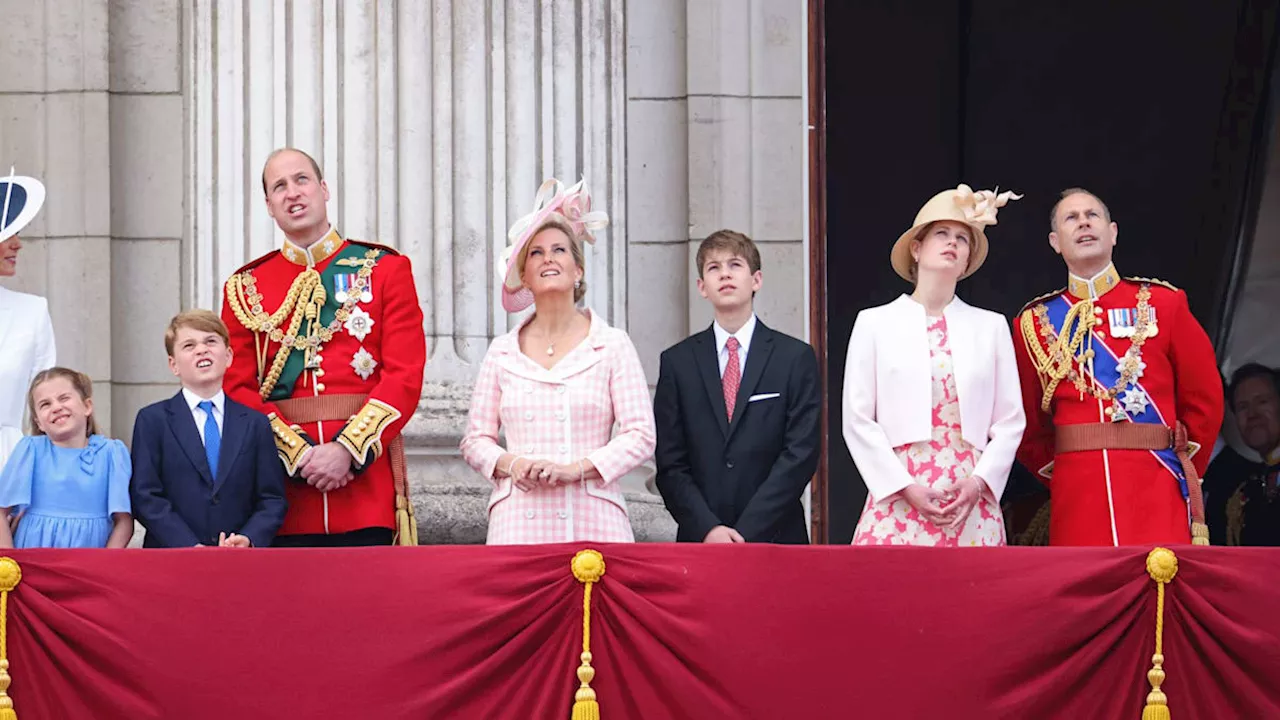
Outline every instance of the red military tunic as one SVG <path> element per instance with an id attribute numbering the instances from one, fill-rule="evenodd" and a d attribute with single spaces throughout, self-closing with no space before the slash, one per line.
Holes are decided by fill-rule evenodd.
<path id="1" fill-rule="evenodd" d="M 1193 447 L 1213 447 L 1223 419 L 1223 392 L 1214 351 L 1208 336 L 1190 312 L 1185 293 L 1162 281 L 1119 277 L 1111 266 L 1091 281 L 1072 276 L 1070 286 L 1029 303 L 1014 322 L 1013 333 L 1027 424 L 1017 458 L 1049 485 L 1051 496 L 1050 545 L 1124 545 L 1190 542 L 1188 504 L 1173 473 L 1151 451 L 1128 449 L 1091 450 L 1058 453 L 1055 448 L 1055 426 L 1106 423 L 1123 418 L 1149 400 L 1170 428 L 1182 421 Z M 1083 392 L 1070 376 L 1061 380 L 1050 395 L 1048 411 L 1044 409 L 1045 393 L 1051 385 L 1041 360 L 1053 351 L 1044 329 L 1046 305 L 1062 295 L 1073 305 L 1090 301 L 1099 322 L 1074 353 L 1087 364 L 1071 363 L 1087 389 Z M 1148 294 L 1154 321 L 1138 351 L 1137 381 L 1145 392 L 1134 398 L 1124 388 L 1106 382 L 1107 401 L 1095 396 L 1085 353 L 1091 341 L 1096 358 L 1108 348 L 1121 360 L 1135 343 L 1132 336 L 1142 294 Z M 1209 459 L 1208 451 L 1191 456 L 1198 476 L 1202 476 Z M 1028 342 L 1038 343 L 1038 352 Z"/>
<path id="2" fill-rule="evenodd" d="M 270 416 L 280 457 L 292 479 L 285 488 L 289 507 L 279 535 L 343 533 L 370 527 L 396 528 L 396 492 L 389 455 L 384 451 L 412 416 L 420 397 L 426 354 L 422 315 L 409 260 L 389 247 L 342 238 L 332 230 L 307 250 L 286 241 L 283 248 L 256 259 L 234 274 L 225 286 L 222 317 L 229 329 L 234 358 L 224 380 L 225 391 L 233 398 Z M 338 442 L 351 453 L 357 476 L 343 488 L 322 494 L 298 476 L 297 467 L 307 449 L 324 442 Z M 296 423 L 276 405 L 285 400 L 356 394 L 366 399 L 358 414 L 330 421 Z M 282 353 L 283 341 L 293 341 L 290 348 Z"/>

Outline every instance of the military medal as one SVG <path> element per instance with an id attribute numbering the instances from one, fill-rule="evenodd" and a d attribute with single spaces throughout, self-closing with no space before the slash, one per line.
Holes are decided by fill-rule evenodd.
<path id="1" fill-rule="evenodd" d="M 345 330 L 358 341 L 362 342 L 371 331 L 371 329 L 375 322 L 366 311 L 356 306 L 351 312 L 344 325 Z"/>
<path id="2" fill-rule="evenodd" d="M 344 303 L 349 299 L 351 289 L 355 283 L 356 276 L 353 274 L 346 274 L 340 273 L 333 276 L 334 296 L 338 303 Z"/>
<path id="3" fill-rule="evenodd" d="M 361 347 L 353 357 L 350 364 L 357 375 L 363 380 L 367 381 L 371 376 L 378 363 L 373 357 L 365 348 Z"/>
<path id="4" fill-rule="evenodd" d="M 1123 395 L 1120 399 L 1123 403 L 1125 410 L 1131 414 L 1139 415 L 1145 412 L 1149 404 L 1149 399 L 1146 393 L 1142 390 L 1136 387 L 1130 387 Z"/>
<path id="5" fill-rule="evenodd" d="M 1130 338 L 1134 336 L 1137 330 L 1139 309 L 1135 308 L 1118 308 L 1108 310 L 1108 316 L 1111 336 L 1117 338 Z M 1149 318 L 1146 325 L 1148 337 L 1156 335 L 1158 331 L 1156 320 L 1156 308 L 1148 307 Z"/>

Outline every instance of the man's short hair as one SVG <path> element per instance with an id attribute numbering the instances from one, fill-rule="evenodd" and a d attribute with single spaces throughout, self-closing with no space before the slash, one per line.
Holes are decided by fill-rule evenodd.
<path id="1" fill-rule="evenodd" d="M 1051 209 L 1050 216 L 1050 221 L 1051 231 L 1057 232 L 1056 219 L 1056 213 L 1062 201 L 1071 196 L 1077 194 L 1085 194 L 1095 199 L 1102 208 L 1105 220 L 1110 223 L 1111 217 L 1109 209 L 1104 201 L 1096 194 L 1082 187 L 1072 187 L 1066 189 L 1061 192 L 1058 199 Z"/>
<path id="2" fill-rule="evenodd" d="M 1234 411 L 1235 395 L 1241 384 L 1245 381 L 1256 378 L 1265 378 L 1271 381 L 1272 385 L 1280 398 L 1280 374 L 1277 370 L 1255 362 L 1251 362 L 1241 366 L 1233 372 L 1227 389 L 1227 399 L 1230 407 Z"/>
<path id="3" fill-rule="evenodd" d="M 266 168 L 275 157 L 286 152 L 291 152 L 299 154 L 307 159 L 315 172 L 317 182 L 323 181 L 323 174 L 316 160 L 309 154 L 299 149 L 291 147 L 282 147 L 271 152 L 264 163 L 262 173 L 262 184 L 264 195 L 269 195 L 265 173 Z"/>
<path id="4" fill-rule="evenodd" d="M 725 251 L 734 256 L 740 256 L 746 261 L 752 274 L 761 269 L 761 260 L 758 248 L 754 242 L 744 234 L 733 230 L 721 229 L 711 234 L 701 242 L 696 255 L 698 277 L 702 278 L 707 255 L 715 251 Z"/>
<path id="5" fill-rule="evenodd" d="M 229 346 L 229 335 L 228 328 L 218 315 L 208 310 L 202 309 L 193 309 L 177 314 L 170 322 L 166 330 L 164 338 L 166 351 L 171 358 L 174 354 L 174 347 L 179 330 L 183 328 L 189 328 L 200 332 L 215 333 L 223 340 L 224 344 Z"/>

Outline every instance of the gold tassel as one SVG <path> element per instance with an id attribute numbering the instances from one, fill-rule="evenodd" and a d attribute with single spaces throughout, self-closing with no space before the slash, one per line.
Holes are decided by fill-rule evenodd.
<path id="1" fill-rule="evenodd" d="M 1191 524 L 1192 544 L 1200 546 L 1210 546 L 1208 525 L 1201 522 L 1194 522 Z"/>
<path id="2" fill-rule="evenodd" d="M 581 655 L 581 663 L 576 672 L 581 685 L 575 694 L 575 700 L 572 711 L 572 720 L 600 720 L 600 711 L 595 691 L 590 686 L 590 682 L 594 679 L 595 671 L 591 665 L 592 657 L 590 650 L 590 600 L 593 584 L 599 581 L 605 573 L 605 563 L 602 555 L 597 551 L 588 549 L 577 553 L 571 563 L 571 569 L 575 578 L 584 585 L 583 608 L 583 651 Z"/>
<path id="3" fill-rule="evenodd" d="M 1178 567 L 1176 555 L 1168 549 L 1157 547 L 1150 551 L 1146 561 L 1146 569 L 1151 578 L 1157 583 L 1157 612 L 1155 652 L 1152 659 L 1153 667 L 1148 671 L 1147 676 L 1152 689 L 1148 695 L 1141 720 L 1171 720 L 1167 698 L 1160 687 L 1167 676 L 1162 666 L 1164 661 L 1162 640 L 1163 636 L 1165 587 L 1176 575 Z"/>
<path id="4" fill-rule="evenodd" d="M 411 501 L 405 495 L 397 495 L 396 502 L 397 541 L 400 546 L 418 546 L 418 535 L 416 518 Z"/>
<path id="5" fill-rule="evenodd" d="M 12 701 L 7 692 L 12 680 L 8 673 L 9 664 L 7 654 L 7 604 L 8 594 L 18 586 L 21 580 L 21 569 L 16 561 L 8 557 L 0 557 L 0 720 L 17 720 L 17 714 Z"/>

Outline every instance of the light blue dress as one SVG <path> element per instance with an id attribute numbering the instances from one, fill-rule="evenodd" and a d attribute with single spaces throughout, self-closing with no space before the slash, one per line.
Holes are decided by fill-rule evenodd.
<path id="1" fill-rule="evenodd" d="M 10 508 L 11 517 L 26 508 L 14 537 L 15 548 L 105 548 L 113 526 L 112 513 L 130 513 L 129 486 L 131 467 L 129 452 L 121 441 L 93 435 L 84 449 L 59 448 L 46 436 L 23 437 L 0 472 L 0 507 Z"/>

